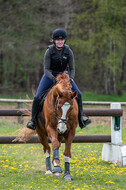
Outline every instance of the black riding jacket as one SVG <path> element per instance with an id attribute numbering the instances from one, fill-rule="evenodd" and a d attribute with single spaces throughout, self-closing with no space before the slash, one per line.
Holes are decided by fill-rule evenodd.
<path id="1" fill-rule="evenodd" d="M 70 49 L 68 45 L 64 45 L 63 49 L 59 50 L 57 50 L 54 44 L 49 46 L 45 53 L 44 60 L 44 73 L 51 79 L 53 79 L 54 76 L 53 76 L 52 72 L 57 73 L 63 72 L 67 70 L 67 67 L 69 67 L 69 74 L 70 78 L 72 78 L 73 80 L 75 73 L 74 62 L 74 58 L 72 50 Z"/>

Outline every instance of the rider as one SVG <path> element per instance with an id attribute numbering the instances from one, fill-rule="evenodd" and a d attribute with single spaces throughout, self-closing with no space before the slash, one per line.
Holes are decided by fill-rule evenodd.
<path id="1" fill-rule="evenodd" d="M 91 121 L 88 117 L 85 121 L 83 118 L 83 113 L 82 98 L 81 93 L 74 81 L 73 81 L 75 73 L 74 60 L 73 52 L 72 51 L 69 47 L 69 46 L 65 44 L 67 36 L 65 31 L 62 29 L 55 29 L 52 34 L 53 44 L 48 47 L 45 53 L 44 58 L 44 74 L 42 77 L 38 87 L 37 92 L 34 98 L 32 108 L 32 116 L 31 120 L 27 125 L 28 128 L 35 130 L 37 125 L 37 121 L 36 119 L 38 111 L 40 100 L 41 93 L 48 89 L 53 85 L 56 84 L 56 76 L 59 74 L 63 73 L 65 71 L 66 73 L 68 69 L 69 71 L 69 75 L 73 91 L 77 90 L 78 93 L 77 100 L 79 111 L 78 117 L 79 123 L 80 128 L 84 128 L 87 125 L 91 123 Z M 68 68 L 69 66 L 69 70 Z"/>

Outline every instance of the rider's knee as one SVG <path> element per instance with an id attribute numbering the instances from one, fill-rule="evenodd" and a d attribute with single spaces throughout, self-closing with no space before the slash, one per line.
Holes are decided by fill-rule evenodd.
<path id="1" fill-rule="evenodd" d="M 34 97 L 34 100 L 38 100 L 39 99 L 39 95 L 36 94 Z"/>
<path id="2" fill-rule="evenodd" d="M 77 97 L 78 95 L 78 98 L 82 99 L 82 95 L 80 91 L 79 90 Z"/>

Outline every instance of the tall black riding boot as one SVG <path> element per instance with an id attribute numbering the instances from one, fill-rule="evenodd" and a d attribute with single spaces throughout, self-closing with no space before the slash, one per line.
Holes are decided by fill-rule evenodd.
<path id="1" fill-rule="evenodd" d="M 37 99 L 37 100 L 34 98 L 32 106 L 32 117 L 30 121 L 28 122 L 27 127 L 28 128 L 33 129 L 31 130 L 35 130 L 37 125 L 37 114 L 39 110 L 39 107 L 40 99 Z"/>
<path id="2" fill-rule="evenodd" d="M 76 99 L 78 104 L 79 112 L 78 116 L 79 124 L 80 128 L 84 128 L 89 124 L 91 123 L 91 119 L 86 116 L 88 118 L 85 120 L 83 119 L 83 115 L 84 117 L 83 112 L 82 99 L 78 97 Z"/>

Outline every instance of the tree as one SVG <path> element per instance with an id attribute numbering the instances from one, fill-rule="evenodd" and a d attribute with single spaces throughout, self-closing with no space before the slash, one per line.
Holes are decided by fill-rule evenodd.
<path id="1" fill-rule="evenodd" d="M 95 89 L 100 92 L 108 94 L 112 94 L 117 92 L 120 87 L 120 77 L 122 69 L 122 58 L 126 50 L 126 45 L 125 47 L 126 39 L 126 4 L 124 0 L 119 1 L 115 0 L 106 1 L 100 0 L 88 0 L 90 1 L 84 0 L 85 1 L 78 0 L 80 1 L 74 1 L 76 5 L 73 5 L 78 8 L 76 8 L 73 21 L 71 25 L 73 29 L 71 34 L 72 34 L 70 43 L 74 49 L 79 52 L 76 58 L 81 65 L 83 73 L 83 82 L 84 82 L 93 89 Z M 78 7 L 81 7 L 79 11 Z"/>
<path id="2" fill-rule="evenodd" d="M 22 0 L 18 1 L 14 0 L 6 1 L 4 0 L 0 2 L 0 40 L 1 44 L 0 49 L 0 92 L 7 91 L 19 90 L 26 91 L 30 90 L 31 92 L 32 87 L 37 87 L 43 73 L 43 56 L 46 49 L 50 44 L 50 40 L 52 35 L 52 32 L 55 28 L 60 27 L 67 29 L 67 25 L 69 18 L 70 13 L 71 15 L 72 9 L 71 0 L 59 1 L 55 0 L 54 1 L 46 0 L 45 1 L 33 0 L 26 1 Z"/>

